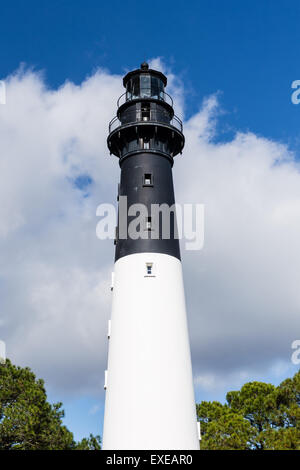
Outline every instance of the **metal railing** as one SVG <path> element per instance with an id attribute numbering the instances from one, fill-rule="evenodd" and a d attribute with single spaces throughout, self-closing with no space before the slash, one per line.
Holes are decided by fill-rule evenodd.
<path id="1" fill-rule="evenodd" d="M 110 121 L 109 126 L 109 134 L 113 131 L 123 125 L 140 123 L 140 122 L 152 124 L 161 124 L 170 125 L 174 127 L 181 132 L 183 131 L 183 126 L 182 122 L 179 117 L 178 118 L 175 114 L 171 120 L 165 120 L 159 119 L 161 116 L 161 114 L 158 116 L 152 111 L 149 118 L 142 117 L 141 115 L 135 114 L 134 119 L 132 120 L 128 120 L 121 122 L 117 115 Z"/>
<path id="2" fill-rule="evenodd" d="M 129 101 L 145 99 L 153 99 L 163 101 L 173 107 L 173 101 L 170 95 L 167 93 L 163 91 L 159 91 L 156 93 L 153 89 L 147 88 L 148 89 L 143 88 L 138 95 L 127 91 L 120 96 L 117 102 L 117 104 L 118 108 L 125 103 Z"/>

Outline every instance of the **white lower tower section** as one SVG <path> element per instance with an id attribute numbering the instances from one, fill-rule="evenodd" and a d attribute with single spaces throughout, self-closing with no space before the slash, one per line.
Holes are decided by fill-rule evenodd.
<path id="1" fill-rule="evenodd" d="M 186 312 L 181 262 L 177 258 L 165 254 L 147 253 L 139 253 L 121 257 L 115 264 L 112 312 L 110 331 L 103 441 L 103 450 L 161 449 L 170 450 L 199 450 L 199 441 L 197 425 Z"/>

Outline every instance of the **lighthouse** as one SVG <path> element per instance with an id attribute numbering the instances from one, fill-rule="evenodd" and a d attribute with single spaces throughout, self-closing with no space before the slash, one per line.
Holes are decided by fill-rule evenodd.
<path id="1" fill-rule="evenodd" d="M 177 233 L 172 169 L 175 156 L 182 153 L 184 142 L 182 123 L 174 113 L 172 98 L 164 91 L 168 80 L 162 72 L 150 68 L 146 62 L 138 69 L 130 72 L 122 79 L 126 92 L 119 98 L 117 114 L 109 124 L 108 146 L 110 153 L 118 157 L 121 173 L 118 194 L 119 217 L 115 240 L 115 262 L 112 280 L 112 308 L 108 331 L 109 343 L 107 369 L 105 373 L 105 386 L 106 392 L 103 437 L 103 450 L 157 449 L 180 450 L 200 449 L 196 415 L 185 299 L 179 242 Z M 155 207 L 157 216 L 152 215 Z"/>

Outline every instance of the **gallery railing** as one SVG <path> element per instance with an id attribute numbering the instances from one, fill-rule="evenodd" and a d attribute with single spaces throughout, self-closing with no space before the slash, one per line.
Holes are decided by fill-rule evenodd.
<path id="1" fill-rule="evenodd" d="M 151 110 L 148 117 L 143 115 L 142 113 L 126 114 L 126 120 L 120 120 L 117 115 L 110 121 L 109 126 L 109 133 L 110 133 L 122 125 L 133 124 L 142 122 L 152 124 L 161 124 L 170 125 L 174 127 L 181 132 L 183 131 L 183 127 L 182 122 L 179 117 L 178 118 L 175 114 L 171 120 L 167 119 L 163 119 L 162 114 Z"/>

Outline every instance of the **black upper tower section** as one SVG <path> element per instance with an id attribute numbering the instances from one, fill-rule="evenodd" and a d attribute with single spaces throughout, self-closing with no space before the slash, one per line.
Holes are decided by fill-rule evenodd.
<path id="1" fill-rule="evenodd" d="M 172 98 L 164 91 L 168 80 L 163 73 L 150 69 L 147 63 L 142 63 L 140 69 L 129 72 L 123 79 L 123 84 L 126 90 L 118 101 L 117 115 L 112 119 L 109 125 L 109 135 L 107 141 L 110 152 L 118 157 L 121 169 L 121 178 L 119 187 L 118 196 L 127 196 L 128 207 L 140 202 L 146 206 L 150 216 L 152 204 L 167 204 L 170 208 L 175 202 L 172 175 L 173 157 L 181 153 L 184 146 L 184 137 L 182 131 L 182 122 L 174 113 Z M 143 237 L 134 240 L 129 237 L 125 238 L 119 236 L 119 227 L 117 227 L 116 240 L 116 260 L 129 254 L 145 252 L 165 253 L 180 258 L 179 242 L 175 235 L 176 221 L 171 213 L 170 239 L 164 239 L 161 229 L 161 219 L 159 237 L 154 240 L 151 236 L 151 227 L 149 231 L 149 216 L 145 222 L 145 227 L 141 227 L 141 230 L 147 230 L 149 234 L 148 238 Z M 129 224 L 134 217 L 128 217 Z"/>

